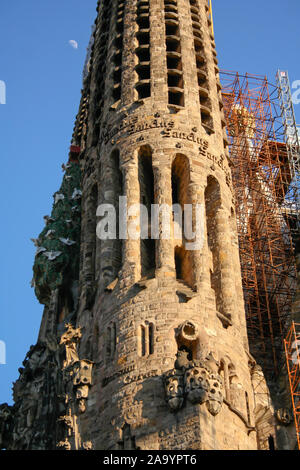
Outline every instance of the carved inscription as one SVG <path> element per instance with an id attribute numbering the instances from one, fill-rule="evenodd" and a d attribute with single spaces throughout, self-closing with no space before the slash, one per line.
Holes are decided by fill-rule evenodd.
<path id="1" fill-rule="evenodd" d="M 161 133 L 164 138 L 173 138 L 193 142 L 201 146 L 205 151 L 208 147 L 208 141 L 202 138 L 197 135 L 197 129 L 193 128 L 190 132 L 184 132 L 175 128 L 175 122 L 171 119 L 166 119 L 152 118 L 147 120 L 139 121 L 137 116 L 131 119 L 125 119 L 117 126 L 105 129 L 101 134 L 101 139 L 106 144 L 118 134 L 120 134 L 125 137 L 131 136 L 140 132 L 152 129 L 161 129 Z"/>
<path id="2" fill-rule="evenodd" d="M 124 375 L 128 374 L 136 369 L 134 365 L 133 365 L 122 369 L 113 374 L 113 375 L 105 377 L 102 382 L 102 386 L 104 387 L 114 380 L 115 379 Z M 153 370 L 143 374 L 129 376 L 131 375 L 129 375 L 124 378 L 124 384 L 128 384 L 139 380 L 144 380 L 142 379 L 153 377 L 158 375 L 158 371 L 157 370 Z"/>
<path id="3" fill-rule="evenodd" d="M 175 121 L 171 119 L 165 119 L 158 117 L 154 117 L 139 121 L 137 116 L 130 119 L 124 119 L 117 125 L 104 129 L 101 134 L 101 140 L 106 144 L 110 141 L 115 144 L 114 136 L 123 137 L 129 137 L 144 131 L 148 131 L 152 129 L 159 129 L 163 138 L 168 138 L 180 140 L 184 140 L 195 143 L 199 146 L 199 155 L 212 161 L 211 169 L 215 170 L 215 164 L 225 172 L 227 185 L 231 187 L 231 175 L 225 164 L 226 160 L 225 155 L 216 156 L 208 151 L 209 142 L 198 135 L 197 134 L 197 128 L 193 127 L 190 131 L 184 131 L 175 127 L 176 125 Z M 142 142 L 145 138 L 141 136 L 137 138 L 137 142 Z M 181 149 L 181 144 L 177 143 L 176 147 Z M 199 162 L 193 162 L 197 164 Z"/>
<path id="4" fill-rule="evenodd" d="M 135 370 L 135 366 L 133 365 L 122 369 L 113 374 L 113 375 L 105 377 L 102 382 L 102 386 L 104 387 L 114 380 L 116 378 L 122 376 Z"/>
<path id="5" fill-rule="evenodd" d="M 113 126 L 112 128 L 108 128 L 101 133 L 101 139 L 106 144 L 114 137 L 119 133 L 124 136 L 130 136 L 143 131 L 153 129 L 163 129 L 168 132 L 174 128 L 175 123 L 172 119 L 168 120 L 153 118 L 149 120 L 144 120 L 141 122 L 138 121 L 138 117 L 137 116 L 130 119 L 126 119 L 122 120 L 118 126 Z"/>

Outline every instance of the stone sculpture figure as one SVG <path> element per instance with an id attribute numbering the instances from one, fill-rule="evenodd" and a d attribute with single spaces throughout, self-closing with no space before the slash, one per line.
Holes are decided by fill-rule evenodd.
<path id="1" fill-rule="evenodd" d="M 185 398 L 193 405 L 206 403 L 208 411 L 215 417 L 220 411 L 224 400 L 223 393 L 223 383 L 221 377 L 217 371 L 219 367 L 211 352 L 204 360 L 188 360 L 188 352 L 183 350 L 176 354 L 175 368 L 165 373 L 163 377 L 164 381 L 166 401 L 171 411 L 177 411 L 183 406 Z"/>
<path id="2" fill-rule="evenodd" d="M 185 384 L 185 392 L 189 401 L 194 404 L 200 404 L 204 403 L 207 399 L 210 386 L 209 380 L 208 379 L 209 375 L 206 369 L 202 367 L 192 367 L 185 372 L 185 376 L 184 380 Z"/>
<path id="3" fill-rule="evenodd" d="M 264 420 L 259 431 L 260 406 L 270 408 L 260 397 L 261 387 L 252 386 L 249 366 L 249 349 L 237 229 L 243 226 L 235 200 L 236 183 L 231 176 L 244 173 L 235 164 L 238 155 L 229 153 L 229 147 L 242 143 L 245 156 L 252 158 L 251 143 L 238 126 L 241 119 L 235 111 L 238 98 L 227 79 L 222 94 L 209 0 L 94 0 L 97 11 L 88 61 L 90 68 L 84 79 L 81 97 L 62 183 L 54 195 L 53 207 L 39 236 L 33 240 L 36 248 L 32 285 L 39 302 L 45 306 L 37 343 L 28 354 L 14 389 L 13 417 L 0 418 L 1 445 L 8 449 L 81 450 L 143 449 L 236 449 L 238 438 L 245 450 L 257 449 L 260 436 L 264 437 Z M 247 190 L 249 228 L 265 225 L 257 219 L 257 194 L 263 192 L 263 174 L 257 173 L 257 183 Z M 229 397 L 233 390 L 228 363 L 219 365 L 210 351 L 218 358 L 230 356 L 237 366 L 238 382 L 236 390 L 241 406 Z M 265 141 L 257 158 L 275 150 L 275 142 Z M 249 429 L 247 410 L 251 416 L 256 414 L 256 434 Z M 232 135 L 225 125 L 235 117 L 237 122 Z M 223 378 L 227 394 L 223 402 L 223 385 L 219 373 Z M 254 384 L 262 379 L 255 373 Z M 247 174 L 238 185 L 247 183 Z"/>
<path id="4" fill-rule="evenodd" d="M 165 392 L 167 404 L 171 411 L 176 411 L 182 407 L 184 399 L 184 395 L 183 376 L 177 369 L 173 369 L 164 376 L 165 388 Z"/>
<path id="5" fill-rule="evenodd" d="M 64 368 L 75 362 L 79 361 L 77 350 L 77 345 L 82 335 L 80 328 L 75 329 L 70 323 L 66 325 L 67 330 L 61 337 L 60 345 L 65 345 L 65 354 L 66 358 L 64 362 Z"/>
<path id="6" fill-rule="evenodd" d="M 223 402 L 223 386 L 222 381 L 219 375 L 217 374 L 211 373 L 208 378 L 209 384 L 208 398 L 207 403 L 207 407 L 210 413 L 214 416 L 215 416 L 220 412 Z"/>

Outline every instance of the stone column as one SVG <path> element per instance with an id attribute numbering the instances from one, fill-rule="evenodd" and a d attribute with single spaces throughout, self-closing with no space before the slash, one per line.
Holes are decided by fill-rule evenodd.
<path id="1" fill-rule="evenodd" d="M 167 69 L 165 34 L 164 0 L 158 0 L 154 2 L 150 2 L 150 22 L 151 36 L 150 40 L 151 60 L 151 75 L 156 79 L 151 81 L 151 94 L 155 103 L 156 111 L 167 110 L 168 96 Z"/>
<path id="2" fill-rule="evenodd" d="M 183 0 L 177 0 L 178 10 L 179 15 L 180 33 L 181 47 L 183 51 L 181 61 L 182 59 L 185 107 L 189 107 L 191 115 L 196 119 L 199 119 L 200 114 L 199 91 L 199 87 L 197 79 L 197 72 L 194 48 L 194 37 L 189 33 L 192 29 L 191 6 L 190 2 Z M 188 51 L 188 53 L 184 52 Z"/>
<path id="3" fill-rule="evenodd" d="M 137 154 L 134 159 L 122 166 L 124 187 L 124 194 L 126 198 L 127 207 L 121 205 L 119 208 L 120 214 L 120 222 L 122 222 L 123 227 L 120 231 L 120 237 L 123 238 L 123 255 L 122 278 L 126 285 L 129 285 L 138 281 L 141 276 L 140 234 L 140 209 L 139 211 L 140 197 L 138 171 Z M 135 231 L 136 226 L 136 237 L 131 236 Z M 127 226 L 124 226 L 125 218 Z"/>
<path id="4" fill-rule="evenodd" d="M 172 193 L 171 170 L 170 165 L 159 165 L 158 160 L 154 166 L 154 178 L 155 182 L 154 201 L 156 205 L 156 210 L 160 208 L 159 212 L 158 229 L 159 238 L 156 242 L 156 274 L 176 278 L 174 250 L 174 241 L 172 207 Z M 162 210 L 165 205 L 166 211 Z M 164 224 L 169 224 L 168 226 Z"/>
<path id="5" fill-rule="evenodd" d="M 230 320 L 233 318 L 234 311 L 235 289 L 234 275 L 231 255 L 232 257 L 231 238 L 229 230 L 229 216 L 226 210 L 222 207 L 216 211 L 216 240 L 218 251 L 218 261 L 220 272 L 221 295 L 222 301 L 222 310 L 220 313 Z"/>
<path id="6" fill-rule="evenodd" d="M 85 274 L 84 281 L 88 283 L 93 283 L 95 279 L 96 275 L 96 246 L 97 242 L 96 233 L 96 212 L 98 204 L 98 201 L 94 200 L 95 195 L 98 197 L 98 193 L 93 195 L 93 187 L 90 187 L 88 195 L 85 201 L 85 212 L 87 216 L 85 222 L 85 243 L 84 264 Z"/>
<path id="7" fill-rule="evenodd" d="M 122 192 L 122 186 L 119 181 L 120 172 L 119 165 L 119 155 L 116 151 L 102 156 L 101 171 L 101 181 L 103 182 L 101 186 L 101 203 L 103 206 L 107 205 L 107 209 L 105 211 L 101 209 L 98 215 L 106 218 L 107 213 L 113 214 L 110 211 L 109 206 L 114 209 L 115 223 L 114 229 L 116 234 L 111 234 L 108 238 L 104 237 L 102 238 L 97 230 L 98 238 L 101 238 L 100 248 L 101 274 L 100 283 L 102 289 L 110 285 L 118 276 L 119 270 L 121 266 L 118 260 L 121 254 L 120 242 L 118 232 L 119 202 L 119 197 Z M 114 227 L 109 227 L 109 232 L 112 228 Z"/>
<path id="8" fill-rule="evenodd" d="M 136 2 L 125 2 L 123 41 L 122 60 L 122 106 L 127 106 L 137 100 L 137 93 L 135 87 L 136 80 L 134 70 L 137 61 L 135 53 L 135 49 L 138 44 L 135 34 L 138 29 L 136 22 Z"/>
<path id="9" fill-rule="evenodd" d="M 194 276 L 194 286 L 198 293 L 201 291 L 205 280 L 206 271 L 203 262 L 206 243 L 206 234 L 207 230 L 206 228 L 205 205 L 205 184 L 204 180 L 199 182 L 191 182 L 189 185 L 189 192 L 190 202 L 193 207 L 193 224 L 192 229 L 196 236 L 193 241 L 187 241 L 186 246 L 192 249 L 193 266 Z"/>

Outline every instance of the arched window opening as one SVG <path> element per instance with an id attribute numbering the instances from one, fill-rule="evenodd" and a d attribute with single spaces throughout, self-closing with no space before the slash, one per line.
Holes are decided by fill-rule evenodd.
<path id="1" fill-rule="evenodd" d="M 155 324 L 146 322 L 146 324 L 144 324 L 140 325 L 139 330 L 138 339 L 139 337 L 139 346 L 138 344 L 139 355 L 142 357 L 147 357 L 150 355 L 154 354 L 154 325 Z"/>
<path id="2" fill-rule="evenodd" d="M 222 310 L 221 281 L 219 257 L 216 235 L 216 215 L 221 203 L 220 189 L 218 181 L 213 176 L 208 176 L 207 185 L 205 192 L 206 226 L 207 224 L 207 238 L 208 248 L 211 255 L 211 268 L 210 272 L 211 286 L 215 294 L 216 304 L 216 309 L 221 312 Z"/>
<path id="3" fill-rule="evenodd" d="M 113 251 L 112 258 L 113 274 L 114 278 L 117 277 L 120 270 L 122 266 L 122 240 L 120 240 L 119 214 L 119 197 L 123 195 L 123 177 L 122 172 L 120 168 L 120 158 L 119 151 L 115 150 L 111 155 L 110 163 L 112 170 L 112 186 L 114 191 L 114 197 L 113 204 L 116 210 L 116 240 L 113 240 Z"/>
<path id="4" fill-rule="evenodd" d="M 186 233 L 184 219 L 184 212 L 185 204 L 189 204 L 190 165 L 189 167 L 189 161 L 187 157 L 183 155 L 177 155 L 174 160 L 172 166 L 172 205 L 180 204 L 183 216 L 182 225 L 182 246 L 176 246 L 174 251 L 176 274 L 176 278 L 186 283 L 188 286 L 193 287 L 194 282 L 193 275 L 193 271 L 192 252 L 185 249 L 185 240 L 184 236 Z M 190 242 L 192 240 L 186 240 Z"/>
<path id="5" fill-rule="evenodd" d="M 146 354 L 146 330 L 144 326 L 142 324 L 141 327 L 141 354 L 143 358 Z"/>
<path id="6" fill-rule="evenodd" d="M 173 172 L 172 170 L 172 204 L 179 204 L 179 192 L 180 188 L 179 187 L 180 181 L 179 177 L 174 170 Z"/>
<path id="7" fill-rule="evenodd" d="M 176 276 L 177 280 L 182 281 L 188 285 L 188 286 L 193 287 L 193 278 L 192 265 L 191 252 L 181 247 L 176 246 L 175 249 L 175 262 Z"/>
<path id="8" fill-rule="evenodd" d="M 184 155 L 178 154 L 174 159 L 172 166 L 172 198 L 173 196 L 172 204 L 180 204 L 183 210 L 184 208 L 184 204 L 189 204 L 189 195 L 190 173 L 190 167 L 188 158 Z"/>
<path id="9" fill-rule="evenodd" d="M 177 247 L 175 249 L 175 260 L 176 278 L 182 280 L 183 280 L 182 267 L 182 259 L 181 248 Z"/>
<path id="10" fill-rule="evenodd" d="M 147 210 L 148 218 L 148 227 L 143 227 L 143 233 L 148 232 L 148 238 L 140 238 L 141 262 L 141 277 L 153 277 L 155 270 L 155 241 L 151 236 L 151 210 L 154 203 L 154 176 L 152 162 L 152 149 L 148 146 L 142 146 L 138 154 L 138 174 L 140 190 L 140 204 L 144 206 Z M 141 226 L 146 222 L 141 219 Z"/>
<path id="11" fill-rule="evenodd" d="M 148 97 L 150 96 L 150 92 L 151 86 L 150 88 L 150 83 L 149 79 L 143 79 L 145 80 L 141 80 L 136 86 L 136 91 L 137 89 L 139 99 L 143 99 Z"/>
<path id="12" fill-rule="evenodd" d="M 150 323 L 148 328 L 149 330 L 149 355 L 153 354 L 154 352 L 154 325 L 151 323 Z"/>

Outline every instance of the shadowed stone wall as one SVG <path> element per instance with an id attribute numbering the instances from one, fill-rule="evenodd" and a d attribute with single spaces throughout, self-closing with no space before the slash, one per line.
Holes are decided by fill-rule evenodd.
<path id="1" fill-rule="evenodd" d="M 18 389 L 16 406 L 0 410 L 1 436 L 6 448 L 117 449 L 203 449 L 263 449 L 276 442 L 274 411 L 268 398 L 259 409 L 256 385 L 261 382 L 267 398 L 268 390 L 253 357 L 249 354 L 235 219 L 234 198 L 214 39 L 211 30 L 207 0 L 102 0 L 99 4 L 88 74 L 85 79 L 79 113 L 74 127 L 73 144 L 80 147 L 81 185 L 81 237 L 76 249 L 80 263 L 79 276 L 73 275 L 78 287 L 72 315 L 58 315 L 59 295 L 56 289 L 50 290 L 50 300 L 45 309 L 40 336 L 44 364 L 41 358 L 34 363 L 31 354 L 25 367 L 24 391 Z M 184 204 L 193 204 L 194 224 L 197 204 L 203 207 L 203 240 L 196 250 L 189 250 L 190 239 L 174 239 L 173 224 L 169 240 L 162 237 L 162 215 L 159 221 L 159 238 L 155 240 L 125 239 L 121 240 L 99 240 L 95 233 L 97 204 L 114 204 L 119 215 L 118 198 L 126 195 L 128 208 L 134 204 L 177 204 L 184 210 Z M 38 382 L 48 400 L 48 407 L 36 396 L 27 397 Z M 267 428 L 258 425 L 257 414 L 262 408 L 269 416 Z M 53 428 L 48 439 L 41 439 L 40 432 L 45 423 Z M 49 330 L 54 341 L 49 344 Z"/>

